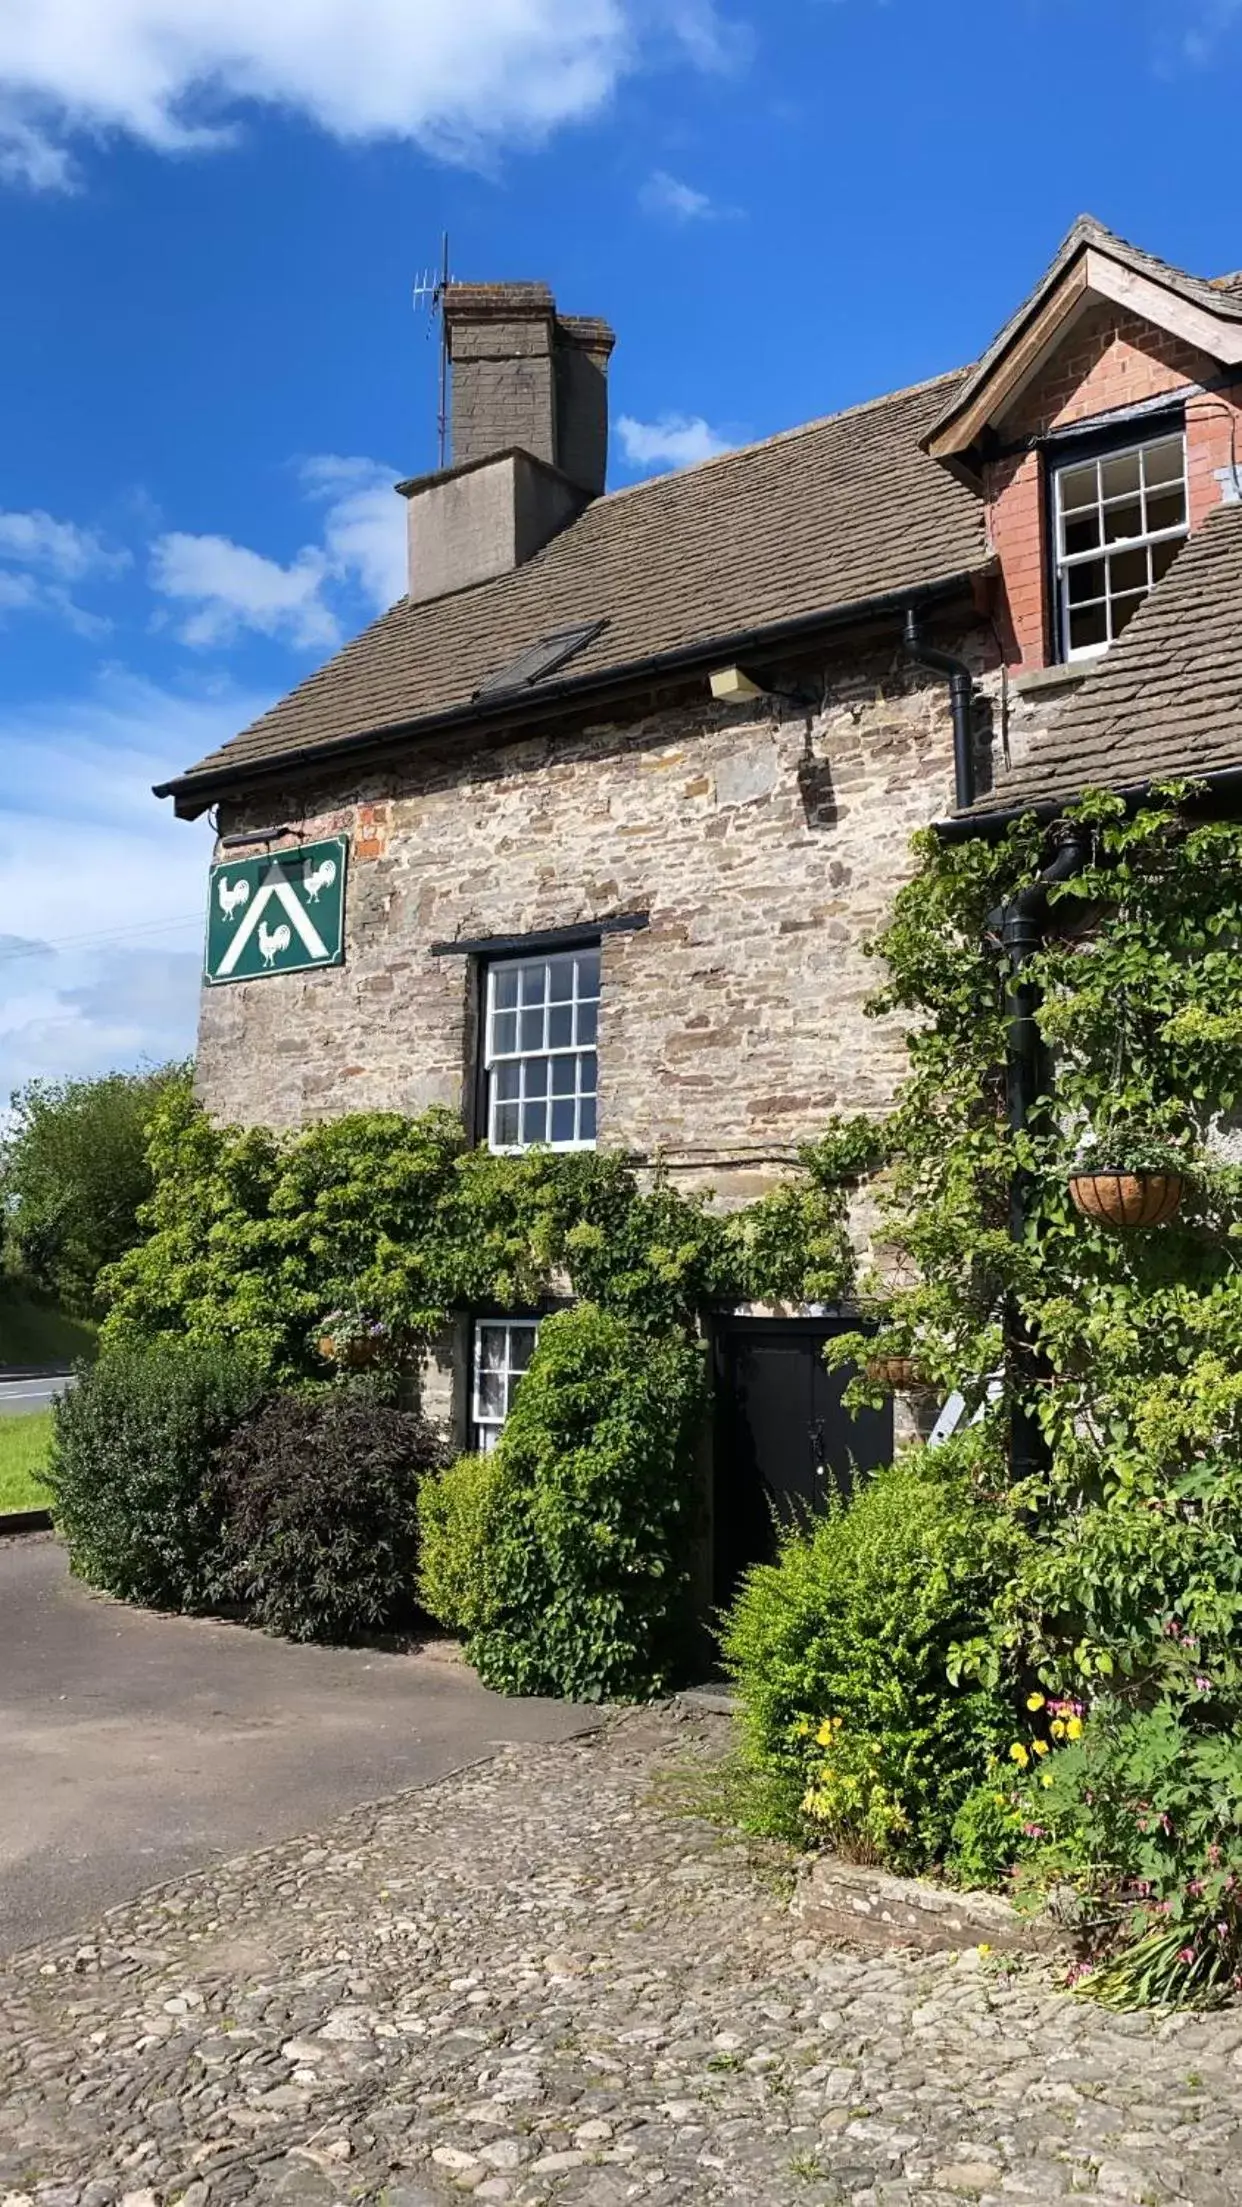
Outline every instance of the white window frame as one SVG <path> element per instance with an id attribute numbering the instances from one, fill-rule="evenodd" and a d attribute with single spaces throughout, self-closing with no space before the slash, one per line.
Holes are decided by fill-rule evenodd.
<path id="1" fill-rule="evenodd" d="M 601 952 L 598 942 L 586 942 L 571 948 L 488 960 L 483 1012 L 483 1075 L 487 1145 L 498 1154 L 520 1154 L 538 1145 L 556 1151 L 595 1150 L 598 1133 L 582 1134 L 583 1103 L 593 1103 L 598 1115 L 598 1024 L 602 977 Z M 525 1103 L 536 1098 L 536 1091 L 527 1096 L 527 1066 L 547 1065 L 547 1123 L 550 1129 L 552 1101 L 573 1102 L 575 1131 L 572 1137 L 533 1142 L 521 1138 Z M 542 1039 L 538 1047 L 521 1048 L 521 1012 L 543 1011 Z M 573 1032 L 568 1044 L 552 1044 L 549 1039 L 551 1011 L 569 1005 Z M 519 1140 L 503 1142 L 497 1138 L 498 1116 L 503 1103 L 517 1104 Z M 567 1094 L 552 1097 L 552 1066 L 573 1061 L 573 1089 Z M 550 995 L 552 970 L 573 966 L 571 995 L 552 1002 Z M 523 1004 L 525 974 L 545 975 L 542 1005 Z M 503 1066 L 517 1066 L 518 1097 L 501 1098 L 497 1073 Z M 598 978 L 595 995 L 580 992 L 580 962 L 587 957 L 595 959 Z M 517 975 L 517 1003 L 511 1007 L 497 1004 L 498 984 L 503 975 Z M 578 1039 L 578 1007 L 594 1008 L 595 1037 L 585 1043 Z M 504 1048 L 501 1021 L 514 1018 L 514 1047 Z M 584 1079 L 590 1065 L 594 1067 L 594 1086 Z"/>
<path id="2" fill-rule="evenodd" d="M 531 1335 L 530 1350 L 532 1355 L 540 1324 L 537 1318 L 504 1318 L 475 1319 L 471 1337 L 471 1445 L 476 1453 L 490 1453 L 495 1447 L 509 1415 L 518 1384 L 529 1367 L 530 1354 L 522 1366 L 515 1366 L 513 1360 L 514 1335 Z M 486 1332 L 499 1333 L 505 1336 L 500 1364 L 491 1367 L 491 1374 L 500 1378 L 503 1406 L 499 1415 L 484 1411 L 481 1400 L 481 1383 L 483 1376 L 483 1337 Z"/>
<path id="3" fill-rule="evenodd" d="M 1079 458 L 1068 455 L 1056 463 L 1053 475 L 1053 569 L 1059 649 L 1063 663 L 1075 663 L 1101 656 L 1115 639 L 1113 611 L 1115 600 L 1135 596 L 1134 591 L 1114 591 L 1111 586 L 1111 558 L 1170 542 L 1183 542 L 1190 531 L 1185 430 L 1165 428 L 1159 433 Z M 1105 497 L 1100 470 L 1108 464 L 1175 441 L 1180 443 L 1182 462 L 1180 481 L 1183 501 L 1183 520 L 1179 525 L 1105 542 L 1104 517 L 1108 507 L 1134 501 L 1133 490 Z M 1087 602 L 1104 607 L 1107 635 L 1103 641 L 1075 647 L 1071 642 L 1068 578 L 1073 569 L 1095 562 L 1104 565 L 1104 597 Z M 1096 470 L 1096 505 L 1069 509 L 1072 517 L 1095 512 L 1099 518 L 1099 542 L 1083 552 L 1064 552 L 1066 515 L 1063 486 L 1067 475 L 1093 465 Z M 1140 468 L 1139 497 L 1145 524 L 1149 491 Z M 1150 488 L 1151 495 L 1167 494 L 1177 487 L 1178 477 Z M 1156 585 L 1149 581 L 1144 596 Z"/>

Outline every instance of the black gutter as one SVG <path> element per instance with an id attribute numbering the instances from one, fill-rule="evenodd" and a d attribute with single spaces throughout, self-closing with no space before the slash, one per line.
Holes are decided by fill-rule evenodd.
<path id="1" fill-rule="evenodd" d="M 961 809 L 973 803 L 975 794 L 973 711 L 975 695 L 974 679 L 967 663 L 958 656 L 922 642 L 916 612 L 910 605 L 906 610 L 903 639 L 907 655 L 918 664 L 948 677 L 953 728 L 956 802 Z"/>
<path id="2" fill-rule="evenodd" d="M 347 758 L 380 754 L 398 743 L 498 725 L 520 725 L 654 681 L 659 682 L 754 655 L 767 659 L 833 632 L 894 615 L 903 616 L 911 606 L 943 603 L 965 595 L 991 562 L 932 583 L 889 592 L 824 611 L 714 639 L 536 689 L 517 698 L 511 694 L 479 699 L 438 714 L 291 749 L 272 757 L 175 778 L 153 787 L 155 797 L 193 800 L 199 812 L 217 798 Z"/>
<path id="3" fill-rule="evenodd" d="M 1045 826 L 1060 818 L 1085 788 L 1107 787 L 1084 782 L 1077 793 L 1069 790 L 1059 796 L 1017 803 L 1003 808 L 933 822 L 934 832 L 942 842 L 953 843 L 979 837 L 993 841 L 1017 822 L 1027 818 Z M 1195 784 L 1186 803 L 1188 810 L 1210 810 L 1212 799 L 1242 793 L 1242 765 L 1180 776 L 1176 771 L 1105 792 L 1122 799 L 1128 811 L 1136 809 L 1150 799 L 1153 789 L 1184 779 Z"/>

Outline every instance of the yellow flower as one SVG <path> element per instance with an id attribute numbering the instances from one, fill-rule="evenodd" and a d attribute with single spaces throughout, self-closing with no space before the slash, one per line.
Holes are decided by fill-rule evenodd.
<path id="1" fill-rule="evenodd" d="M 1037 1757 L 1044 1757 L 1049 1751 L 1048 1744 L 1042 1740 L 1033 1741 L 1033 1750 Z"/>
<path id="2" fill-rule="evenodd" d="M 987 1957 L 992 1951 L 992 1946 L 985 1942 L 978 1945 L 976 1951 L 980 1957 Z"/>
<path id="3" fill-rule="evenodd" d="M 1027 1699 L 1026 1706 L 1029 1711 L 1036 1712 L 1042 1709 L 1045 1705 L 1045 1698 L 1041 1693 L 1033 1692 Z"/>
<path id="4" fill-rule="evenodd" d="M 1052 1772 L 1045 1772 L 1041 1778 L 1041 1786 L 1046 1789 L 1051 1787 L 1054 1783 L 1054 1778 Z"/>
<path id="5" fill-rule="evenodd" d="M 1065 1738 L 1066 1727 L 1064 1721 L 1058 1718 L 1053 1720 L 1050 1727 L 1051 1732 L 1054 1738 L 1061 1739 Z"/>
<path id="6" fill-rule="evenodd" d="M 1082 1719 L 1077 1716 L 1071 1716 L 1066 1723 L 1065 1729 L 1067 1738 L 1071 1740 L 1076 1740 L 1081 1737 L 1084 1729 Z"/>
<path id="7" fill-rule="evenodd" d="M 829 1718 L 822 1722 L 816 1736 L 816 1744 L 825 1747 L 832 1746 L 834 1739 L 836 1726 L 839 1721 Z"/>
<path id="8" fill-rule="evenodd" d="M 1002 1807 L 1006 1806 L 1006 1798 L 1004 1794 L 998 1792 L 994 1796 L 995 1805 Z"/>
<path id="9" fill-rule="evenodd" d="M 1010 1758 L 1021 1768 L 1025 1768 L 1030 1760 L 1027 1748 L 1021 1743 L 1015 1742 L 1010 1748 L 1009 1752 Z"/>

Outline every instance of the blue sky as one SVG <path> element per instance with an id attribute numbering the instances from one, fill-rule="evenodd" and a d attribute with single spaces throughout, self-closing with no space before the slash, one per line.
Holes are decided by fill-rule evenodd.
<path id="1" fill-rule="evenodd" d="M 613 480 L 622 483 L 949 368 L 977 352 L 1038 275 L 1075 214 L 1087 208 L 1140 244 L 1205 274 L 1242 266 L 1235 123 L 1242 72 L 1241 0 L 665 0 L 183 0 L 22 0 L 0 12 L 0 403 L 6 428 L 0 526 L 0 1086 L 182 1053 L 192 1045 L 207 841 L 149 797 L 150 782 L 189 763 L 301 677 L 399 591 L 402 512 L 390 482 L 435 463 L 435 344 L 410 292 L 448 228 L 458 277 L 544 277 L 567 311 L 606 314 L 620 333 L 613 374 Z"/>

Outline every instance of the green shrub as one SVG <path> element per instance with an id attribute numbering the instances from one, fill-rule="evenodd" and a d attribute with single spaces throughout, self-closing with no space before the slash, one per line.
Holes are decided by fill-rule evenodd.
<path id="1" fill-rule="evenodd" d="M 481 1614 L 468 1649 L 485 1684 L 509 1693 L 548 1693 L 586 1700 L 640 1698 L 666 1690 L 684 1664 L 692 1628 L 689 1567 L 697 1516 L 693 1453 L 704 1400 L 705 1374 L 702 1348 L 677 1330 L 662 1335 L 585 1302 L 543 1322 L 534 1358 L 498 1445 L 496 1476 L 503 1481 L 503 1506 L 497 1509 Z"/>
<path id="2" fill-rule="evenodd" d="M 742 1695 L 745 1756 L 764 1781 L 767 1823 L 787 1837 L 805 1837 L 809 1827 L 862 1857 L 920 1869 L 944 1858 L 956 1812 L 994 1754 L 1013 1736 L 1013 1697 L 997 1686 L 955 1680 L 954 1649 L 985 1635 L 993 1602 L 1012 1570 L 1019 1541 L 1010 1521 L 976 1500 L 946 1451 L 908 1456 L 870 1480 L 811 1530 L 786 1537 L 778 1561 L 752 1571 L 723 1630 L 726 1661 Z"/>
<path id="3" fill-rule="evenodd" d="M 420 1477 L 443 1462 L 440 1437 L 420 1418 L 343 1388 L 330 1392 L 274 1397 L 238 1427 L 220 1452 L 218 1473 L 225 1518 L 225 1582 L 261 1626 L 297 1641 L 346 1641 L 403 1624 L 415 1608 L 418 1492 Z"/>
<path id="4" fill-rule="evenodd" d="M 419 1538 L 418 1597 L 428 1613 L 450 1630 L 468 1637 L 487 1622 L 490 1561 L 500 1535 L 506 1480 L 497 1456 L 466 1454 L 420 1484 L 418 1500 Z"/>
<path id="5" fill-rule="evenodd" d="M 192 1610 L 210 1603 L 219 1561 L 221 1515 L 213 1468 L 215 1450 L 258 1398 L 259 1382 L 251 1369 L 231 1352 L 161 1344 L 148 1349 L 111 1351 L 91 1368 L 79 1367 L 77 1385 L 58 1400 L 48 1478 L 59 1528 L 67 1543 L 75 1573 L 117 1596 L 151 1606 Z"/>

